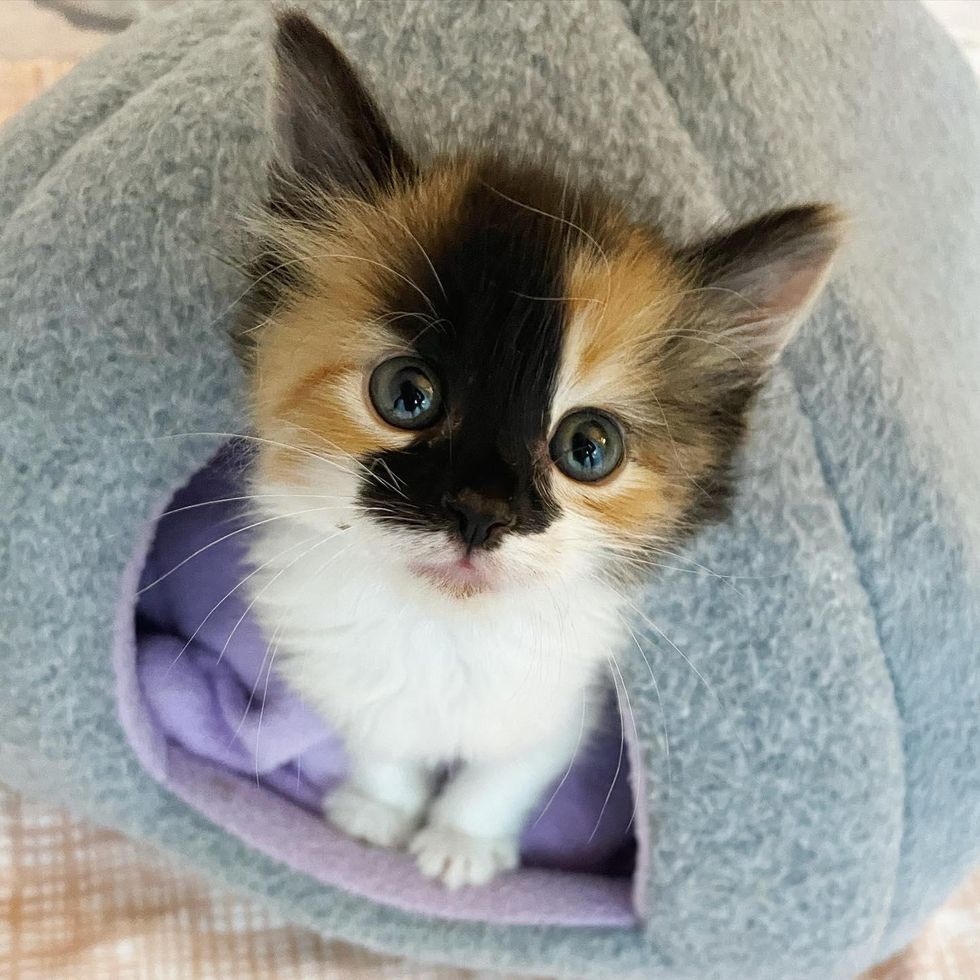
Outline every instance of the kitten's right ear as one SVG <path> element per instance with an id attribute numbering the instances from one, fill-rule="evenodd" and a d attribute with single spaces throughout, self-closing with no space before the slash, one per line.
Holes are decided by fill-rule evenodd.
<path id="1" fill-rule="evenodd" d="M 277 16 L 274 122 L 278 141 L 278 168 L 299 177 L 303 183 L 366 197 L 413 171 L 411 159 L 395 138 L 384 117 L 345 56 L 309 18 L 297 11 L 287 11 Z"/>

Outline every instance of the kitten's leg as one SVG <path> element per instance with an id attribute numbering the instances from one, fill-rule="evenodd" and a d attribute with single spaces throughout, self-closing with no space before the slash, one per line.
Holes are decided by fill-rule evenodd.
<path id="1" fill-rule="evenodd" d="M 383 847 L 403 847 L 418 828 L 432 792 L 434 780 L 432 772 L 423 766 L 407 762 L 380 761 L 361 758 L 352 761 L 349 778 L 325 797 L 323 805 L 326 818 L 334 825 L 352 837 Z"/>
<path id="2" fill-rule="evenodd" d="M 576 750 L 578 725 L 573 732 L 566 732 L 518 757 L 506 760 L 467 763 L 450 781 L 432 805 L 425 825 L 412 839 L 408 849 L 416 856 L 419 869 L 429 877 L 440 878 L 450 888 L 486 883 L 498 873 L 516 867 L 519 859 L 519 838 L 530 811 L 549 787 L 566 769 Z"/>

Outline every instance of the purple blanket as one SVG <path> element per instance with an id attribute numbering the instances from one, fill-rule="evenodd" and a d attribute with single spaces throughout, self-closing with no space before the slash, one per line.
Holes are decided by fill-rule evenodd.
<path id="1" fill-rule="evenodd" d="M 251 616 L 243 581 L 251 570 L 244 557 L 248 534 L 239 458 L 227 451 L 176 494 L 154 530 L 154 539 L 141 567 L 134 642 L 123 643 L 120 670 L 121 716 L 138 753 L 153 772 L 186 800 L 263 850 L 327 882 L 408 908 L 448 915 L 514 921 L 619 924 L 634 918 L 629 889 L 636 847 L 631 833 L 633 801 L 628 775 L 629 763 L 613 698 L 601 728 L 581 753 L 557 791 L 549 790 L 522 838 L 522 862 L 525 868 L 555 869 L 565 873 L 520 870 L 485 888 L 452 897 L 418 875 L 406 857 L 365 847 L 340 837 L 315 814 L 323 796 L 345 774 L 344 748 L 336 734 L 269 670 L 269 647 Z M 127 684 L 127 653 L 136 657 L 135 674 Z M 389 875 L 383 887 L 374 879 Z"/>

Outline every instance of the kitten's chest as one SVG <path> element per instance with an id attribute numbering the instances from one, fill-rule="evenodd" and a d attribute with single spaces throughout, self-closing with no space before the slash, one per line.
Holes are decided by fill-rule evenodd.
<path id="1" fill-rule="evenodd" d="M 611 639 L 603 624 L 579 617 L 574 630 L 558 616 L 530 615 L 527 610 L 502 608 L 495 614 L 441 620 L 420 613 L 410 605 L 379 596 L 356 610 L 296 607 L 282 631 L 278 668 L 295 689 L 343 733 L 353 750 L 431 761 L 511 755 L 537 744 L 561 725 L 578 724 Z"/>

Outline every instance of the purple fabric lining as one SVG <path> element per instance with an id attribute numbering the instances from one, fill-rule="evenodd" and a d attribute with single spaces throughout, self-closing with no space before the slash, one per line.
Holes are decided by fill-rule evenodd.
<path id="1" fill-rule="evenodd" d="M 628 773 L 635 746 L 623 753 L 620 720 L 612 700 L 600 731 L 582 751 L 551 803 L 522 836 L 522 868 L 487 886 L 451 893 L 421 877 L 404 855 L 359 845 L 333 830 L 317 814 L 321 798 L 344 775 L 344 745 L 320 718 L 268 670 L 268 647 L 249 611 L 244 589 L 235 587 L 251 571 L 244 558 L 247 534 L 242 503 L 225 499 L 243 495 L 239 463 L 226 451 L 178 492 L 139 546 L 124 581 L 118 616 L 115 652 L 120 718 L 138 755 L 152 775 L 209 818 L 264 852 L 328 884 L 407 910 L 449 917 L 512 923 L 625 926 L 637 922 L 631 887 L 636 848 L 631 829 L 633 802 Z M 176 568 L 137 598 L 137 581 L 144 587 Z"/>

